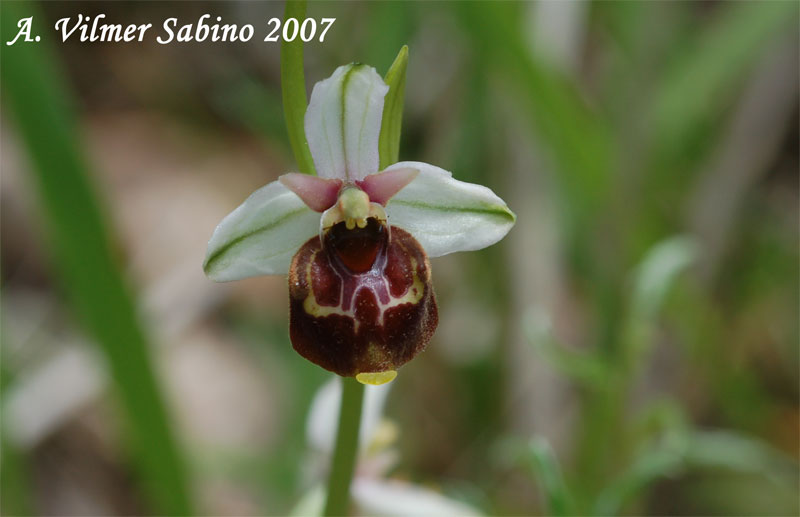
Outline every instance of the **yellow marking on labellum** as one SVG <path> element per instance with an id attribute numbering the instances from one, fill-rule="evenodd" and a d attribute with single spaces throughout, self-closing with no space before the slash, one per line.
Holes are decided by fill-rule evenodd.
<path id="1" fill-rule="evenodd" d="M 353 303 L 353 309 L 347 311 L 342 309 L 340 305 L 334 306 L 324 306 L 319 304 L 314 294 L 312 286 L 312 269 L 318 250 L 310 257 L 305 271 L 308 294 L 303 303 L 303 310 L 311 316 L 320 318 L 332 315 L 339 315 L 351 318 L 354 324 L 353 332 L 358 333 L 360 323 L 355 316 L 355 308 Z M 383 303 L 376 298 L 376 304 L 379 310 L 378 324 L 383 326 L 385 312 L 389 309 L 408 303 L 415 304 L 419 303 L 423 296 L 425 288 L 424 284 L 419 277 L 417 267 L 418 263 L 414 258 L 410 258 L 413 275 L 413 280 L 412 284 L 403 296 L 397 298 L 391 297 L 387 303 Z M 388 291 L 390 288 L 387 281 L 383 279 Z M 357 290 L 353 295 L 354 301 L 358 293 Z M 342 293 L 340 290 L 340 302 Z"/>
<path id="2" fill-rule="evenodd" d="M 339 306 L 322 306 L 317 301 L 313 291 L 312 274 L 313 265 L 318 251 L 315 251 L 310 258 L 306 266 L 305 277 L 306 275 L 306 283 L 308 287 L 308 294 L 303 303 L 303 308 L 306 313 L 314 317 L 323 317 L 335 314 L 353 318 L 355 322 L 355 330 L 357 331 L 359 321 L 355 320 L 353 311 L 345 311 Z"/>
<path id="3" fill-rule="evenodd" d="M 379 304 L 381 311 L 381 323 L 383 323 L 383 314 L 389 309 L 407 303 L 416 304 L 422 299 L 425 287 L 422 281 L 419 277 L 417 267 L 417 262 L 414 258 L 410 258 L 411 264 L 411 269 L 413 272 L 413 281 L 411 285 L 404 295 L 398 298 L 390 298 L 389 302 L 385 304 Z"/>
<path id="4" fill-rule="evenodd" d="M 397 371 L 393 370 L 387 370 L 389 371 L 377 372 L 361 372 L 355 376 L 356 380 L 361 383 L 367 385 L 383 385 L 395 379 L 397 375 Z"/>

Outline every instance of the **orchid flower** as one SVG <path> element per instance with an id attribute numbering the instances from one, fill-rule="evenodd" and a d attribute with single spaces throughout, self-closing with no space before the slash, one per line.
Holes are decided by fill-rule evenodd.
<path id="1" fill-rule="evenodd" d="M 481 249 L 501 240 L 512 227 L 516 219 L 503 200 L 486 187 L 455 180 L 450 172 L 426 163 L 403 161 L 379 171 L 379 136 L 385 96 L 389 88 L 373 68 L 359 63 L 338 67 L 331 77 L 315 84 L 304 120 L 306 138 L 318 176 L 290 172 L 256 191 L 218 225 L 209 242 L 203 269 L 214 281 L 230 281 L 253 276 L 289 273 L 290 337 L 295 350 L 310 361 L 342 376 L 353 376 L 365 383 L 386 383 L 395 377 L 397 369 L 426 347 L 439 321 L 428 259 L 454 252 Z"/>

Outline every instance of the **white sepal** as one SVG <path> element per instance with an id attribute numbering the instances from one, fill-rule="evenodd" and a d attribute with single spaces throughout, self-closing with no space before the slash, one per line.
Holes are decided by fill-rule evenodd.
<path id="1" fill-rule="evenodd" d="M 209 242 L 203 268 L 207 275 L 214 281 L 229 281 L 260 275 L 287 274 L 293 255 L 308 239 L 318 234 L 320 215 L 307 207 L 301 199 L 278 181 L 274 181 L 254 192 L 238 207 L 221 221 L 215 230 Z"/>
<path id="2" fill-rule="evenodd" d="M 314 87 L 304 120 L 306 136 L 318 176 L 326 178 L 336 178 L 349 181 L 359 180 L 377 171 L 379 162 L 378 144 L 384 100 L 388 87 L 373 68 L 362 64 L 352 64 L 338 67 L 331 77 L 317 83 Z"/>
<path id="3" fill-rule="evenodd" d="M 319 388 L 312 401 L 306 425 L 306 434 L 308 443 L 321 452 L 332 455 L 334 450 L 337 424 L 342 395 L 342 379 L 336 376 Z M 391 388 L 390 383 L 378 386 L 366 386 L 365 391 L 365 397 L 362 416 L 359 429 L 359 446 L 360 452 L 366 450 L 370 444 L 381 419 L 387 397 Z"/>
<path id="4" fill-rule="evenodd" d="M 387 517 L 417 516 L 422 517 L 470 517 L 482 515 L 478 511 L 470 506 L 427 488 L 398 480 L 369 479 L 360 477 L 353 480 L 352 493 L 354 501 L 364 515 Z"/>
<path id="5" fill-rule="evenodd" d="M 408 168 L 420 170 L 420 174 L 390 200 L 386 207 L 389 223 L 409 231 L 419 242 L 431 258 L 459 251 L 477 250 L 491 245 L 503 238 L 514 225 L 516 217 L 503 200 L 486 187 L 457 180 L 453 178 L 451 173 L 433 165 L 420 162 L 400 162 L 386 169 Z"/>

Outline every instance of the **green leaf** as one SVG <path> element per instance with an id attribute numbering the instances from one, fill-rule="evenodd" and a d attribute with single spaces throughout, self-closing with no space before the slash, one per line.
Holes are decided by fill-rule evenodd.
<path id="1" fill-rule="evenodd" d="M 642 317 L 652 318 L 659 309 L 670 288 L 679 274 L 691 264 L 697 253 L 696 244 L 691 238 L 681 235 L 662 240 L 649 250 L 636 270 L 632 301 L 632 309 Z"/>
<path id="2" fill-rule="evenodd" d="M 619 514 L 627 502 L 645 491 L 651 483 L 661 478 L 677 475 L 684 469 L 689 436 L 691 432 L 688 427 L 687 417 L 679 404 L 671 398 L 653 402 L 645 408 L 636 426 L 640 428 L 626 439 L 632 443 L 643 442 L 632 462 L 624 471 L 609 482 L 598 495 L 592 512 L 596 515 L 608 515 Z"/>
<path id="3" fill-rule="evenodd" d="M 599 495 L 593 513 L 598 516 L 615 515 L 619 513 L 624 503 L 642 491 L 654 481 L 660 478 L 673 475 L 680 471 L 683 463 L 680 453 L 663 447 L 659 447 L 644 453 L 638 457 L 630 468 L 606 487 Z"/>
<path id="4" fill-rule="evenodd" d="M 3 495 L 0 499 L 0 509 L 3 515 L 33 515 L 31 497 L 32 493 L 31 488 L 30 470 L 25 454 L 9 440 L 7 429 L 8 418 L 3 418 L 0 422 L 0 463 L 0 491 Z M 0 400 L 5 400 L 9 390 L 14 381 L 8 367 L 7 355 L 3 352 L 7 349 L 4 342 L 0 346 L 0 393 Z M 5 334 L 0 334 L 3 339 Z"/>
<path id="5" fill-rule="evenodd" d="M 697 247 L 695 242 L 687 236 L 680 235 L 668 238 L 658 243 L 649 250 L 635 271 L 633 288 L 627 322 L 625 338 L 628 365 L 635 367 L 637 360 L 651 347 L 658 313 L 669 291 L 681 273 L 693 263 L 697 253 Z"/>
<path id="6" fill-rule="evenodd" d="M 797 461 L 761 440 L 733 431 L 720 430 L 716 431 L 697 431 L 690 436 L 686 459 L 688 465 L 697 468 L 722 468 L 744 473 L 750 473 L 764 476 L 776 483 L 786 483 L 796 487 L 798 482 L 798 465 Z"/>
<path id="7" fill-rule="evenodd" d="M 306 89 L 303 64 L 303 41 L 299 37 L 291 41 L 283 40 L 281 44 L 281 83 L 284 113 L 289 140 L 301 173 L 316 174 L 309 147 L 306 140 L 304 126 L 304 119 L 307 106 Z M 305 18 L 307 5 L 305 0 L 287 0 L 284 13 L 284 21 L 291 17 L 300 20 Z"/>
<path id="8" fill-rule="evenodd" d="M 50 249 L 62 285 L 76 314 L 105 355 L 116 390 L 127 417 L 126 422 L 133 448 L 131 458 L 135 461 L 140 479 L 157 513 L 168 515 L 185 515 L 192 512 L 183 460 L 173 436 L 150 357 L 150 346 L 138 321 L 136 307 L 117 260 L 117 249 L 110 234 L 76 136 L 81 133 L 77 125 L 56 59 L 46 39 L 34 44 L 17 42 L 14 46 L 3 46 L 0 74 L 3 88 L 3 100 L 30 155 L 32 179 L 38 192 L 47 225 Z M 12 40 L 17 31 L 16 21 L 28 16 L 43 19 L 34 6 L 21 2 L 4 2 L 0 5 L 2 41 Z"/>
<path id="9" fill-rule="evenodd" d="M 510 2 L 488 3 L 480 2 L 456 3 L 476 54 L 491 67 L 486 72 L 496 71 L 511 81 L 519 100 L 519 109 L 525 111 L 534 130 L 551 153 L 559 170 L 554 176 L 570 200 L 568 207 L 580 218 L 595 216 L 599 205 L 610 192 L 613 169 L 613 144 L 610 133 L 601 118 L 588 107 L 576 83 L 530 53 L 520 21 L 524 18 L 519 11 L 521 5 Z"/>
<path id="10" fill-rule="evenodd" d="M 404 45 L 401 49 L 386 75 L 384 81 L 389 86 L 389 90 L 385 98 L 379 142 L 380 171 L 391 165 L 399 160 L 399 149 L 401 136 L 404 95 L 408 57 L 408 47 Z"/>
<path id="11" fill-rule="evenodd" d="M 0 486 L 3 496 L 0 500 L 0 507 L 4 515 L 33 515 L 31 497 L 29 467 L 23 452 L 11 444 L 4 433 L 0 438 L 0 452 L 3 461 L 0 465 Z"/>
<path id="12" fill-rule="evenodd" d="M 571 501 L 570 493 L 564 479 L 561 469 L 553 451 L 548 442 L 543 437 L 534 437 L 529 444 L 530 469 L 539 481 L 539 485 L 547 500 L 547 514 L 558 517 L 570 515 Z"/>
<path id="13" fill-rule="evenodd" d="M 526 312 L 523 318 L 523 330 L 527 339 L 537 353 L 552 367 L 562 374 L 584 385 L 599 388 L 609 388 L 609 370 L 605 363 L 594 354 L 572 350 L 557 342 L 550 331 L 550 325 L 549 318 L 532 306 Z"/>
<path id="14" fill-rule="evenodd" d="M 719 16 L 710 25 L 709 29 L 699 32 L 696 40 L 689 45 L 684 56 L 668 69 L 653 100 L 651 117 L 657 156 L 669 164 L 684 153 L 697 137 L 697 130 L 706 127 L 708 122 L 720 114 L 756 60 L 762 53 L 767 43 L 775 40 L 782 30 L 797 27 L 798 2 L 770 2 L 736 2 L 721 4 Z M 674 168 L 666 166 L 663 174 L 675 174 Z"/>

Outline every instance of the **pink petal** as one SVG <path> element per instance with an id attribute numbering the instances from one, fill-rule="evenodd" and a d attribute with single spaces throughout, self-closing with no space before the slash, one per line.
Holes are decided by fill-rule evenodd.
<path id="1" fill-rule="evenodd" d="M 337 199 L 338 194 L 343 182 L 339 179 L 330 179 L 299 173 L 288 173 L 279 177 L 279 181 L 286 187 L 296 194 L 308 207 L 317 212 L 323 212 L 335 204 Z"/>
<path id="2" fill-rule="evenodd" d="M 418 176 L 420 170 L 412 168 L 398 168 L 374 174 L 369 175 L 360 181 L 356 181 L 357 185 L 369 195 L 370 201 L 378 203 L 385 206 L 390 199 Z"/>

